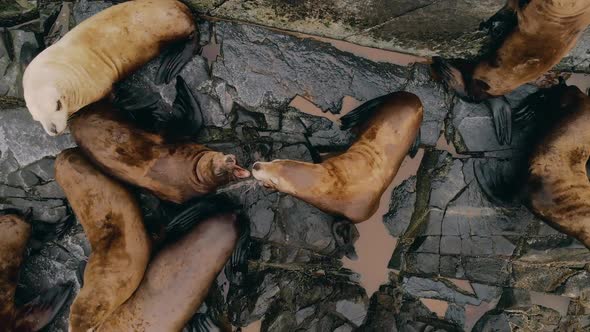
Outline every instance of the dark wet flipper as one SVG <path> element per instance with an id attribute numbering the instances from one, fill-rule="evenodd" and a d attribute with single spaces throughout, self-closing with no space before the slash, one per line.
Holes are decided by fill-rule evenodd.
<path id="1" fill-rule="evenodd" d="M 505 38 L 509 32 L 510 32 L 517 26 L 518 22 L 517 14 L 514 7 L 510 5 L 506 5 L 486 21 L 480 24 L 479 29 L 483 31 L 487 31 L 490 36 L 495 43 L 497 43 Z"/>
<path id="2" fill-rule="evenodd" d="M 510 105 L 507 100 L 503 97 L 496 98 L 492 98 L 485 101 L 486 106 L 489 108 L 492 114 L 496 135 L 497 140 L 500 145 L 510 145 L 512 141 L 512 127 L 513 123 L 512 116 L 512 109 Z"/>
<path id="3" fill-rule="evenodd" d="M 481 159 L 476 159 L 473 164 L 475 178 L 481 189 L 491 202 L 499 205 L 503 205 L 512 202 L 517 196 L 521 187 L 519 184 L 526 178 L 524 172 L 526 167 L 526 163 L 519 159 L 509 160 Z"/>
<path id="4" fill-rule="evenodd" d="M 421 141 L 421 129 L 419 128 L 418 132 L 414 141 L 408 152 L 408 155 L 411 157 L 409 158 L 414 158 L 417 154 L 419 150 Z"/>
<path id="5" fill-rule="evenodd" d="M 208 314 L 199 313 L 195 315 L 193 319 L 185 326 L 182 332 L 221 332 L 222 330 L 213 320 Z"/>
<path id="6" fill-rule="evenodd" d="M 355 227 L 351 221 L 344 219 L 334 221 L 331 230 L 334 238 L 336 242 L 336 246 L 338 250 L 342 253 L 348 258 L 352 260 L 357 260 L 358 258 L 354 245 L 355 241 L 359 238 L 359 234 Z"/>
<path id="7" fill-rule="evenodd" d="M 203 127 L 204 121 L 200 105 L 188 86 L 181 76 L 177 76 L 176 89 L 177 94 L 173 105 L 172 112 L 163 113 L 163 112 L 156 114 L 156 122 L 160 127 L 160 131 L 167 134 L 167 136 L 180 137 L 194 136 Z"/>
<path id="8" fill-rule="evenodd" d="M 394 93 L 393 93 L 375 98 L 371 100 L 367 101 L 350 112 L 340 118 L 341 124 L 340 130 L 347 130 L 363 123 L 369 119 L 379 106 L 381 106 L 387 99 L 391 97 Z"/>
<path id="9" fill-rule="evenodd" d="M 57 222 L 53 223 L 35 220 L 30 220 L 29 222 L 32 228 L 31 239 L 33 242 L 37 242 L 41 244 L 59 239 L 64 236 L 75 223 L 75 214 L 68 214 Z"/>
<path id="10" fill-rule="evenodd" d="M 187 233 L 195 225 L 200 221 L 218 214 L 234 212 L 239 208 L 227 195 L 221 194 L 216 194 L 216 195 L 200 198 L 199 198 L 184 205 L 189 207 L 177 214 L 165 228 L 165 234 L 166 240 L 175 239 Z"/>
<path id="11" fill-rule="evenodd" d="M 243 273 L 247 273 L 248 267 L 248 261 L 250 245 L 251 245 L 250 228 L 249 221 L 243 216 L 239 217 L 240 236 L 229 260 L 224 269 L 227 279 L 236 284 L 240 284 L 240 280 L 237 280 L 239 276 L 238 272 Z"/>
<path id="12" fill-rule="evenodd" d="M 459 97 L 464 98 L 468 97 L 466 90 L 466 85 L 465 80 L 462 73 L 460 69 L 441 57 L 436 56 L 432 58 L 431 69 L 435 80 L 441 81 L 446 85 L 448 89 L 453 90 Z"/>
<path id="13" fill-rule="evenodd" d="M 173 78 L 179 74 L 183 68 L 193 57 L 198 52 L 199 44 L 198 34 L 194 33 L 192 37 L 187 41 L 178 42 L 168 48 L 164 53 L 162 62 L 156 74 L 155 83 L 159 85 L 163 84 L 167 84 L 171 82 Z"/>
<path id="14" fill-rule="evenodd" d="M 80 285 L 80 287 L 83 287 L 84 283 L 84 275 L 85 269 L 87 265 L 87 261 L 85 260 L 81 260 L 76 269 L 76 275 Z"/>
<path id="15" fill-rule="evenodd" d="M 52 321 L 62 308 L 68 299 L 73 290 L 74 285 L 70 282 L 59 286 L 53 287 L 20 308 L 16 317 L 16 331 L 38 331 L 42 329 Z"/>
<path id="16" fill-rule="evenodd" d="M 145 91 L 139 89 L 125 88 L 120 87 L 116 89 L 114 104 L 118 109 L 133 113 L 134 118 L 137 110 L 143 113 L 150 113 L 156 111 L 159 107 L 160 96 L 156 93 Z M 141 113 L 136 115 L 142 115 Z"/>

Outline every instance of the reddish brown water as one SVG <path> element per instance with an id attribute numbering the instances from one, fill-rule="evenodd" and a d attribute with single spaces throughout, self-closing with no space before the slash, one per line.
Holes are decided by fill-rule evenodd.
<path id="1" fill-rule="evenodd" d="M 435 313 L 439 317 L 443 318 L 445 315 L 449 305 L 448 302 L 440 300 L 432 299 L 423 299 L 425 298 L 419 300 L 431 311 Z"/>
<path id="2" fill-rule="evenodd" d="M 242 328 L 241 331 L 244 332 L 261 332 L 262 320 L 258 320 L 260 321 L 256 321 L 247 326 Z"/>

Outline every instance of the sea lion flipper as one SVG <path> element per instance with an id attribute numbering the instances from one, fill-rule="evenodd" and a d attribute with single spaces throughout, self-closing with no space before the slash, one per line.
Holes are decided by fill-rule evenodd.
<path id="1" fill-rule="evenodd" d="M 76 269 L 76 275 L 78 279 L 81 288 L 84 284 L 84 273 L 87 265 L 87 261 L 85 260 L 81 260 Z"/>
<path id="2" fill-rule="evenodd" d="M 175 216 L 165 228 L 165 236 L 167 240 L 175 239 L 183 235 L 188 231 L 196 224 L 200 221 L 208 218 L 214 215 L 224 212 L 232 212 L 237 209 L 237 205 L 225 194 L 217 194 L 215 195 L 203 198 L 199 198 L 186 204 L 188 207 Z"/>
<path id="3" fill-rule="evenodd" d="M 441 57 L 436 56 L 432 58 L 431 71 L 433 75 L 434 80 L 441 81 L 449 89 L 454 91 L 459 97 L 463 98 L 467 98 L 466 82 L 462 72 L 457 66 L 452 65 L 449 61 L 444 59 Z"/>
<path id="4" fill-rule="evenodd" d="M 242 216 L 240 216 L 239 225 L 239 231 L 240 235 L 235 248 L 224 270 L 227 278 L 232 282 L 238 284 L 241 282 L 235 278 L 238 276 L 236 272 L 242 272 L 246 273 L 248 267 L 247 263 L 251 241 L 250 234 L 250 225 L 248 220 Z"/>
<path id="5" fill-rule="evenodd" d="M 385 95 L 369 100 L 364 103 L 340 118 L 341 124 L 340 130 L 347 130 L 358 125 L 363 123 L 370 118 L 376 109 L 396 92 L 389 94 Z"/>
<path id="6" fill-rule="evenodd" d="M 492 113 L 493 119 L 496 135 L 497 140 L 500 145 L 510 145 L 512 141 L 512 125 L 513 121 L 512 116 L 512 109 L 510 105 L 507 100 L 503 97 L 487 99 L 485 103 Z"/>
<path id="7" fill-rule="evenodd" d="M 354 242 L 358 239 L 359 234 L 351 221 L 344 219 L 334 221 L 334 222 L 331 228 L 332 234 L 336 242 L 337 249 L 341 252 L 348 258 L 351 260 L 356 260 L 359 259 L 354 246 Z"/>
<path id="8" fill-rule="evenodd" d="M 168 122 L 167 126 L 174 129 L 171 131 L 176 136 L 191 136 L 197 133 L 203 126 L 204 122 L 201 108 L 199 103 L 184 80 L 181 76 L 177 76 L 176 89 L 177 94 L 173 106 L 173 110 L 171 113 L 167 113 L 168 117 L 159 118 L 163 122 Z"/>
<path id="9" fill-rule="evenodd" d="M 44 293 L 40 295 L 19 309 L 16 319 L 16 330 L 39 331 L 52 321 L 62 308 L 72 292 L 74 286 L 72 282 L 69 282 L 62 285 L 50 288 Z"/>
<path id="10" fill-rule="evenodd" d="M 61 219 L 55 223 L 50 223 L 38 220 L 27 220 L 31 225 L 32 229 L 31 238 L 31 246 L 34 250 L 39 249 L 42 244 L 51 241 L 61 238 L 75 223 L 75 214 L 68 214 Z"/>
<path id="11" fill-rule="evenodd" d="M 509 1 L 507 5 L 502 8 L 491 17 L 487 20 L 481 23 L 479 27 L 480 30 L 485 31 L 487 30 L 488 34 L 491 36 L 493 41 L 497 42 L 504 39 L 508 33 L 516 27 L 518 23 L 516 8 L 517 4 L 514 4 Z"/>
<path id="12" fill-rule="evenodd" d="M 197 313 L 193 318 L 184 328 L 181 332 L 218 332 L 223 330 L 212 320 L 209 314 Z"/>
<path id="13" fill-rule="evenodd" d="M 419 128 L 415 139 L 408 153 L 408 155 L 411 157 L 409 158 L 414 158 L 417 154 L 419 150 L 421 141 L 421 129 Z"/>
<path id="14" fill-rule="evenodd" d="M 194 33 L 192 38 L 187 41 L 177 43 L 165 51 L 161 64 L 156 74 L 155 83 L 159 85 L 163 84 L 167 84 L 171 82 L 173 78 L 177 76 L 181 71 L 186 63 L 188 63 L 197 52 L 199 47 L 199 43 L 198 34 Z"/>
<path id="15" fill-rule="evenodd" d="M 526 165 L 520 159 L 508 160 L 476 159 L 473 164 L 474 173 L 476 180 L 482 191 L 490 201 L 496 204 L 501 205 L 511 202 L 515 197 L 521 187 L 518 183 L 522 182 L 523 178 L 527 178 L 522 173 Z"/>

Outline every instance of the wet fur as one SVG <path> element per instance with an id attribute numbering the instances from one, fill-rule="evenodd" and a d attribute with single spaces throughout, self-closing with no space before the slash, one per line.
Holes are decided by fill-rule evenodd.
<path id="1" fill-rule="evenodd" d="M 91 105 L 70 121 L 71 132 L 78 145 L 87 156 L 106 173 L 130 184 L 147 189 L 162 199 L 177 203 L 183 203 L 193 198 L 203 196 L 234 179 L 233 174 L 215 174 L 216 163 L 224 154 L 213 151 L 202 145 L 189 142 L 168 144 L 163 136 L 140 129 L 105 100 Z"/>
<path id="2" fill-rule="evenodd" d="M 369 108 L 365 109 L 372 116 L 360 126 L 360 134 L 356 142 L 344 153 L 318 164 L 287 160 L 276 160 L 270 163 L 255 163 L 253 170 L 254 177 L 273 188 L 301 199 L 326 212 L 346 217 L 354 222 L 361 222 L 369 218 L 377 209 L 382 194 L 392 181 L 402 162 L 415 140 L 423 117 L 423 107 L 418 97 L 408 92 L 398 92 L 389 95 L 384 101 L 377 103 L 376 109 Z"/>
<path id="3" fill-rule="evenodd" d="M 84 274 L 84 285 L 71 306 L 69 319 L 71 332 L 84 331 L 98 326 L 118 307 L 132 295 L 142 280 L 150 255 L 150 240 L 145 230 L 139 205 L 128 189 L 103 174 L 82 155 L 79 149 L 70 149 L 62 152 L 56 159 L 56 180 L 64 191 L 71 206 L 83 227 L 92 249 Z"/>
<path id="4" fill-rule="evenodd" d="M 503 11 L 514 11 L 518 19 L 518 25 L 502 39 L 501 43 L 490 52 L 474 62 L 472 66 L 460 66 L 436 57 L 432 67 L 436 77 L 440 78 L 446 83 L 448 87 L 456 91 L 460 96 L 472 101 L 479 101 L 489 98 L 503 95 L 528 82 L 535 80 L 555 66 L 575 45 L 579 37 L 590 22 L 590 0 L 571 0 L 549 1 L 542 0 L 520 1 L 510 0 Z M 567 9 L 571 5 L 576 3 L 576 7 Z"/>

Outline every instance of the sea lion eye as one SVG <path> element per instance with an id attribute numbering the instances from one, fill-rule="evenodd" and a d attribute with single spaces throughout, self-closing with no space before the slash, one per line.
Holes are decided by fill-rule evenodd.
<path id="1" fill-rule="evenodd" d="M 61 100 L 58 100 L 57 102 L 56 111 L 60 111 L 62 109 L 62 105 Z"/>

